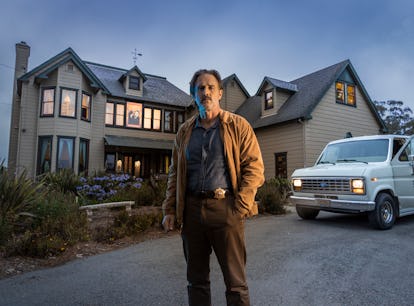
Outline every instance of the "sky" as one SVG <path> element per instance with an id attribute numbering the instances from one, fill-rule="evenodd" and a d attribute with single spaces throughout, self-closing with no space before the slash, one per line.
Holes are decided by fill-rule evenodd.
<path id="1" fill-rule="evenodd" d="M 290 81 L 349 58 L 372 101 L 397 100 L 414 109 L 414 0 L 351 0 L 343 1 L 321 0 L 212 0 L 208 1 L 190 0 L 119 0 L 115 1 L 75 0 L 70 1 L 54 0 L 5 0 L 0 3 L 0 160 L 7 160 L 15 58 L 15 44 L 23 40 L 30 46 L 29 71 L 71 46 L 82 60 L 127 69 L 134 67 L 134 50 L 143 55 L 137 57 L 136 64 L 142 72 L 165 77 L 179 88 L 188 93 L 190 79 L 195 71 L 202 68 L 217 69 L 223 78 L 235 73 L 251 95 L 255 94 L 264 77 L 268 76 L 285 81 Z"/>

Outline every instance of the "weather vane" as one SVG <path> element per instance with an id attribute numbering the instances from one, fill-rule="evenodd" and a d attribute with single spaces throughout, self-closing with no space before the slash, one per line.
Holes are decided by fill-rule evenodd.
<path id="1" fill-rule="evenodd" d="M 134 66 L 136 65 L 136 61 L 138 57 L 138 56 L 142 56 L 142 55 L 140 52 L 139 54 L 137 50 L 135 47 L 133 53 L 132 51 L 133 56 Z"/>

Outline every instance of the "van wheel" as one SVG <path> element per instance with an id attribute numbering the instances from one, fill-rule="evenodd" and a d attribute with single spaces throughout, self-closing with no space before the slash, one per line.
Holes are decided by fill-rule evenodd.
<path id="1" fill-rule="evenodd" d="M 392 196 L 386 193 L 382 193 L 377 196 L 376 201 L 375 209 L 368 213 L 369 222 L 373 227 L 378 229 L 385 230 L 392 228 L 395 222 L 396 218 L 396 210 L 395 212 L 396 207 L 395 202 Z"/>
<path id="2" fill-rule="evenodd" d="M 319 210 L 315 209 L 300 207 L 296 206 L 296 211 L 299 217 L 306 220 L 311 220 L 315 219 L 318 215 L 319 214 Z"/>

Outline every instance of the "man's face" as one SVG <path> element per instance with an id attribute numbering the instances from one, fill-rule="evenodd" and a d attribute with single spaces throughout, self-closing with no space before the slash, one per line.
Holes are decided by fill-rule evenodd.
<path id="1" fill-rule="evenodd" d="M 221 98 L 223 93 L 223 89 L 220 89 L 219 84 L 217 80 L 213 75 L 205 73 L 199 76 L 195 84 L 196 88 L 195 94 L 199 101 L 204 107 L 207 112 L 221 109 L 219 102 Z"/>

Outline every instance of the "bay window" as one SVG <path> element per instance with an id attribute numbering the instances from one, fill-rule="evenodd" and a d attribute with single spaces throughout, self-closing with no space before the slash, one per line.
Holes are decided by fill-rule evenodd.
<path id="1" fill-rule="evenodd" d="M 44 88 L 42 91 L 41 110 L 41 116 L 53 116 L 54 114 L 54 110 L 55 92 L 55 88 Z"/>
<path id="2" fill-rule="evenodd" d="M 68 117 L 75 118 L 76 116 L 76 102 L 77 90 L 62 88 L 61 91 L 60 112 L 60 116 L 63 117 Z"/>

